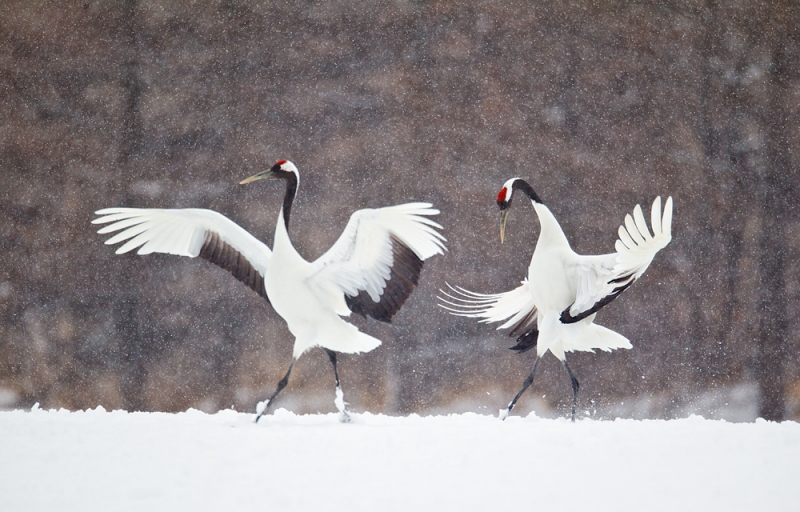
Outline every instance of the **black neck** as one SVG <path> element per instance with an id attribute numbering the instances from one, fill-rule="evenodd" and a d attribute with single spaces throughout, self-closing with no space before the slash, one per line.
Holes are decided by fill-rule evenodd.
<path id="1" fill-rule="evenodd" d="M 521 179 L 514 180 L 512 187 L 512 196 L 514 191 L 519 190 L 523 192 L 533 201 L 537 203 L 543 204 L 543 202 L 536 193 L 530 185 L 525 181 Z"/>
<path id="2" fill-rule="evenodd" d="M 291 208 L 296 194 L 298 182 L 297 183 L 297 178 L 293 172 L 285 172 L 280 174 L 280 177 L 286 181 L 286 190 L 283 203 L 283 215 L 286 229 L 288 231 Z"/>

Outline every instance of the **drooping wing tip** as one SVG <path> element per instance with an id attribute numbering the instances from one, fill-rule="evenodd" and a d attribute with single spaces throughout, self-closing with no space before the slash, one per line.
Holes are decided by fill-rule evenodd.
<path id="1" fill-rule="evenodd" d="M 467 290 L 459 286 L 454 286 L 447 282 L 445 283 L 449 290 L 439 289 L 441 295 L 437 295 L 438 306 L 456 316 L 475 317 L 486 310 L 496 299 L 494 296 L 481 294 Z"/>
<path id="2" fill-rule="evenodd" d="M 440 211 L 432 207 L 431 203 L 421 202 L 419 203 L 408 203 L 397 206 L 404 208 L 406 212 L 416 223 L 420 224 L 423 231 L 427 234 L 429 238 L 428 242 L 433 244 L 433 250 L 425 251 L 416 255 L 424 261 L 437 254 L 443 254 L 447 249 L 444 243 L 448 240 L 437 230 L 442 230 L 443 226 L 425 216 L 439 215 Z"/>
<path id="3" fill-rule="evenodd" d="M 436 246 L 446 251 L 447 249 L 444 244 L 447 240 L 445 236 L 435 229 L 430 229 L 432 230 L 426 231 L 433 236 Z M 433 223 L 435 228 L 442 229 L 442 226 L 435 223 Z M 439 252 L 439 254 L 443 254 L 443 252 Z"/>
<path id="4" fill-rule="evenodd" d="M 447 281 L 446 286 L 452 291 L 471 299 L 494 300 L 500 297 L 503 294 L 485 294 L 471 291 L 463 287 L 450 285 Z M 447 293 L 445 290 L 443 293 Z"/>

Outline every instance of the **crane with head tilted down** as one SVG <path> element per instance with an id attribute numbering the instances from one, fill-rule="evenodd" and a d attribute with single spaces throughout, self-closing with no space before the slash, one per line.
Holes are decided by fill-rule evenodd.
<path id="1" fill-rule="evenodd" d="M 461 287 L 452 287 L 439 298 L 441 307 L 456 315 L 481 319 L 482 322 L 505 322 L 497 329 L 510 328 L 510 336 L 517 336 L 517 344 L 510 349 L 522 353 L 536 347 L 537 353 L 532 370 L 519 391 L 505 409 L 501 410 L 500 417 L 505 419 L 521 396 L 532 383 L 540 358 L 549 351 L 561 361 L 570 378 L 573 390 L 572 417 L 574 422 L 579 383 L 566 361 L 566 352 L 603 350 L 608 351 L 619 348 L 631 348 L 630 340 L 614 331 L 593 323 L 596 313 L 630 287 L 645 271 L 658 251 L 671 241 L 672 198 L 667 198 L 662 217 L 660 196 L 653 202 L 651 213 L 652 235 L 648 229 L 641 207 L 637 204 L 632 215 L 628 214 L 619 230 L 614 253 L 593 256 L 579 255 L 572 250 L 564 233 L 555 217 L 529 184 L 520 178 L 512 178 L 504 184 L 496 199 L 501 212 L 501 244 L 504 240 L 507 216 L 515 191 L 521 191 L 530 199 L 540 223 L 540 234 L 529 266 L 527 278 L 516 289 L 496 294 L 475 293 Z"/>

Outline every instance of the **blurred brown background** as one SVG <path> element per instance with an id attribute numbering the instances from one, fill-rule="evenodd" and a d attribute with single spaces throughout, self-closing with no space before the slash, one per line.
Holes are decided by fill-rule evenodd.
<path id="1" fill-rule="evenodd" d="M 675 197 L 673 239 L 639 282 L 599 314 L 596 321 L 629 337 L 633 350 L 570 356 L 581 385 L 579 411 L 598 417 L 671 418 L 694 413 L 733 420 L 800 418 L 800 371 L 798 331 L 798 171 L 800 159 L 800 12 L 794 2 L 716 1 L 623 2 L 408 1 L 264 2 L 234 1 L 6 1 L 0 11 L 0 407 L 88 408 L 171 411 L 228 408 L 249 411 L 272 391 L 290 362 L 292 339 L 282 320 L 262 299 L 220 269 L 200 260 L 165 256 L 115 256 L 89 221 L 102 207 L 203 207 L 220 211 L 269 244 L 284 190 L 273 182 L 239 187 L 236 182 L 285 157 L 296 162 L 302 175 L 291 234 L 302 255 L 316 259 L 335 241 L 354 209 L 418 200 L 438 206 L 450 252 L 426 263 L 420 285 L 390 326 L 357 318 L 353 323 L 386 343 L 367 355 L 340 357 L 343 388 L 353 410 L 395 414 L 475 411 L 494 414 L 513 397 L 533 363 L 533 353 L 518 356 L 506 349 L 514 341 L 484 324 L 448 315 L 434 305 L 437 291 L 447 280 L 484 293 L 508 290 L 524 278 L 539 228 L 533 210 L 520 200 L 510 215 L 506 245 L 499 245 L 499 217 L 494 197 L 506 178 L 525 177 L 554 212 L 578 253 L 610 253 L 623 215 L 661 195 Z M 277 405 L 300 413 L 333 411 L 333 375 L 323 351 L 313 350 L 302 357 Z M 556 359 L 548 356 L 517 412 L 563 417 L 571 406 L 569 379 Z"/>

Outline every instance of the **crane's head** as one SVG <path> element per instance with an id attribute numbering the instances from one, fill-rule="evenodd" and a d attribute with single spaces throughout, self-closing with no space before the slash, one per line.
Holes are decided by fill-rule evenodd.
<path id="1" fill-rule="evenodd" d="M 245 184 L 267 178 L 290 180 L 293 178 L 295 182 L 299 181 L 299 173 L 295 165 L 291 161 L 285 160 L 278 160 L 268 171 L 263 171 L 241 181 L 240 184 Z"/>
<path id="2" fill-rule="evenodd" d="M 505 182 L 505 183 L 497 195 L 497 203 L 501 212 L 501 228 L 500 235 L 501 243 L 503 243 L 508 211 L 511 205 L 513 194 L 516 190 L 523 190 L 533 202 L 542 203 L 540 199 L 529 184 L 520 178 L 512 178 Z"/>

